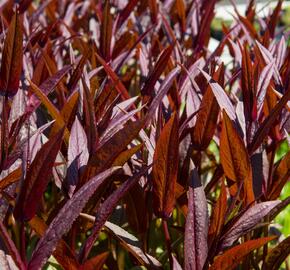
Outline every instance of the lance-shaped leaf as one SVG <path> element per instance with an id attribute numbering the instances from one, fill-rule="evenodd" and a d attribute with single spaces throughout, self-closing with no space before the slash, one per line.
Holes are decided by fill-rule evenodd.
<path id="1" fill-rule="evenodd" d="M 104 252 L 88 260 L 82 265 L 79 268 L 79 270 L 102 270 L 105 263 L 109 255 L 109 252 Z"/>
<path id="2" fill-rule="evenodd" d="M 192 138 L 194 147 L 198 150 L 205 150 L 208 146 L 214 134 L 216 127 L 218 117 L 219 113 L 219 106 L 214 95 L 212 91 L 211 86 L 208 86 L 204 95 L 201 102 L 200 109 L 197 115 L 196 123 L 193 130 Z M 213 76 L 213 79 L 217 81 L 223 80 L 224 71 L 221 66 Z"/>
<path id="3" fill-rule="evenodd" d="M 188 211 L 186 219 L 185 231 L 184 248 L 184 266 L 185 270 L 192 270 L 190 269 L 202 270 L 208 254 L 207 236 L 208 234 L 208 218 L 207 203 L 205 194 L 204 189 L 202 185 L 196 170 L 192 161 L 190 161 L 190 166 L 191 174 L 189 180 L 188 205 Z"/>
<path id="4" fill-rule="evenodd" d="M 212 89 L 214 95 L 221 109 L 224 109 L 227 113 L 231 120 L 235 120 L 236 118 L 235 108 L 234 107 L 231 101 L 224 90 L 219 84 L 219 83 L 214 80 L 211 76 L 202 70 L 197 67 L 201 72 L 203 75 L 207 80 Z"/>
<path id="5" fill-rule="evenodd" d="M 227 199 L 226 188 L 223 181 L 222 180 L 220 195 L 218 199 L 216 204 L 213 209 L 210 221 L 210 225 L 208 235 L 208 240 L 209 246 L 210 248 L 212 244 L 216 242 L 216 237 L 218 237 L 219 236 L 225 222 L 225 218 L 227 207 Z"/>
<path id="6" fill-rule="evenodd" d="M 14 243 L 10 237 L 8 232 L 5 227 L 1 220 L 0 222 L 0 235 L 1 241 L 3 238 L 6 247 L 8 251 L 12 257 L 15 263 L 16 263 L 20 270 L 25 270 L 26 268 L 22 260 L 21 259 L 20 255 Z M 1 243 L 1 249 L 3 249 L 2 244 L 2 240 Z M 1 263 L 0 265 L 1 267 Z"/>
<path id="7" fill-rule="evenodd" d="M 275 169 L 273 176 L 273 180 L 272 181 L 271 186 L 268 187 L 268 191 L 267 198 L 273 200 L 278 198 L 283 188 L 289 179 L 290 177 L 290 152 L 288 152 L 279 162 L 279 163 Z"/>
<path id="8" fill-rule="evenodd" d="M 111 57 L 111 48 L 112 28 L 112 16 L 110 12 L 111 7 L 110 2 L 109 0 L 105 0 L 104 10 L 103 10 L 101 26 L 100 41 L 100 51 L 105 61 L 109 61 Z"/>
<path id="9" fill-rule="evenodd" d="M 264 245 L 275 238 L 276 237 L 264 237 L 266 238 L 262 238 L 248 241 L 232 248 L 226 251 L 221 255 L 217 256 L 214 261 L 214 262 L 209 269 L 212 270 L 227 270 L 236 269 L 236 268 L 243 259 L 250 253 L 254 250 Z"/>
<path id="10" fill-rule="evenodd" d="M 89 49 L 82 57 L 78 63 L 72 74 L 68 83 L 67 87 L 71 93 L 72 92 L 73 92 L 81 76 L 85 65 L 88 57 L 89 55 Z"/>
<path id="11" fill-rule="evenodd" d="M 105 225 L 106 229 L 108 229 L 118 241 L 120 241 L 124 248 L 134 256 L 142 265 L 146 265 L 151 269 L 157 269 L 161 268 L 161 264 L 158 260 L 142 250 L 142 245 L 136 237 L 125 230 L 119 226 L 108 221 L 106 221 L 104 225 Z M 87 214 L 81 213 L 81 215 L 80 216 L 94 223 L 95 221 L 95 217 Z"/>
<path id="12" fill-rule="evenodd" d="M 173 46 L 169 46 L 161 53 L 154 67 L 154 68 L 148 77 L 141 91 L 144 95 L 148 96 L 152 95 L 155 84 L 160 77 L 161 74 L 163 73 L 170 58 L 170 56 L 173 50 Z"/>
<path id="13" fill-rule="evenodd" d="M 49 139 L 41 148 L 36 155 L 27 172 L 26 177 L 22 186 L 20 192 L 16 205 L 14 212 L 15 217 L 20 220 L 30 220 L 35 214 L 38 208 L 43 194 L 46 188 L 50 178 L 56 157 L 61 146 L 63 135 L 64 129 L 61 129 L 55 137 Z"/>
<path id="14" fill-rule="evenodd" d="M 261 143 L 265 138 L 267 136 L 270 129 L 281 112 L 285 105 L 286 105 L 290 98 L 290 83 L 289 86 L 286 92 L 275 106 L 270 112 L 266 119 L 264 120 L 260 126 L 255 134 L 253 139 L 251 143 L 248 147 L 249 151 L 249 153 L 253 153 L 261 144 Z"/>
<path id="15" fill-rule="evenodd" d="M 82 183 L 92 176 L 93 173 L 97 173 L 111 166 L 116 158 L 120 155 L 131 141 L 137 136 L 144 125 L 144 119 L 140 119 L 142 120 L 137 120 L 133 122 L 132 121 L 128 122 L 124 125 L 124 128 L 119 131 L 111 138 L 98 149 L 94 156 L 89 160 L 88 165 L 89 165 L 86 170 L 81 180 Z"/>
<path id="16" fill-rule="evenodd" d="M 69 247 L 64 240 L 61 239 L 57 244 L 57 245 L 53 253 L 53 255 L 59 264 L 65 269 L 76 270 L 80 268 L 79 264 L 74 255 L 72 251 Z M 38 236 L 42 237 L 47 229 L 48 226 L 46 224 L 42 219 L 36 216 L 29 221 L 29 226 L 33 229 Z"/>
<path id="17" fill-rule="evenodd" d="M 240 216 L 223 235 L 221 241 L 221 248 L 225 248 L 231 246 L 238 238 L 246 233 L 252 229 L 276 206 L 281 202 L 277 200 L 275 201 L 270 201 L 259 203 L 251 207 Z"/>
<path id="18" fill-rule="evenodd" d="M 139 180 L 141 176 L 147 172 L 148 168 L 148 167 L 144 168 L 140 171 L 140 172 L 133 176 L 124 183 L 110 195 L 100 207 L 97 211 L 94 226 L 92 233 L 85 243 L 85 244 L 82 248 L 80 254 L 80 260 L 82 261 L 87 258 L 91 249 L 97 238 L 101 229 L 104 225 L 106 221 L 109 217 L 117 205 L 120 199 L 124 197 L 128 192 Z"/>
<path id="19" fill-rule="evenodd" d="M 172 255 L 173 265 L 173 270 L 182 270 L 182 267 L 181 266 L 174 255 Z"/>
<path id="20" fill-rule="evenodd" d="M 39 87 L 40 90 L 46 95 L 47 95 L 54 90 L 54 89 L 68 72 L 71 68 L 71 66 L 65 66 L 60 70 L 43 82 Z M 35 95 L 31 95 L 29 99 L 26 106 L 26 110 L 24 111 L 32 113 L 33 112 L 40 106 L 41 102 L 39 98 Z"/>
<path id="21" fill-rule="evenodd" d="M 269 63 L 271 64 L 266 65 L 260 74 L 257 89 L 257 108 L 258 116 L 259 116 L 262 110 L 267 89 L 272 78 L 274 71 L 274 63 Z"/>
<path id="22" fill-rule="evenodd" d="M 42 267 L 45 263 L 56 247 L 58 242 L 61 238 L 71 227 L 74 221 L 78 216 L 90 198 L 94 193 L 111 174 L 121 167 L 113 167 L 99 174 L 91 179 L 74 194 L 72 198 L 68 201 L 58 213 L 51 223 L 43 236 L 39 241 L 32 255 L 32 257 L 29 263 L 28 268 L 32 270 L 36 270 Z"/>
<path id="23" fill-rule="evenodd" d="M 220 151 L 221 163 L 223 167 L 225 173 L 227 177 L 239 183 L 243 182 L 243 196 L 247 205 L 255 200 L 254 195 L 252 183 L 252 172 L 251 165 L 247 151 L 243 141 L 238 134 L 238 133 L 232 122 L 225 112 L 223 112 L 223 116 L 222 129 L 220 140 Z"/>
<path id="24" fill-rule="evenodd" d="M 286 260 L 290 253 L 290 236 L 289 236 L 285 239 L 269 252 L 268 255 L 267 255 L 262 268 L 264 270 L 276 270 L 280 269 L 280 265 Z"/>
<path id="25" fill-rule="evenodd" d="M 125 248 L 127 250 L 143 265 L 145 265 L 149 267 L 149 269 L 156 269 L 161 268 L 161 265 L 159 261 L 155 258 L 148 254 L 143 251 L 141 247 L 141 243 L 139 241 L 136 237 L 117 225 L 108 221 L 105 223 L 105 227 L 111 231 L 122 244 Z"/>
<path id="26" fill-rule="evenodd" d="M 113 70 L 106 62 L 101 56 L 96 53 L 95 54 L 95 55 L 97 59 L 101 64 L 104 68 L 106 72 L 113 82 L 114 82 L 116 90 L 120 93 L 123 99 L 125 100 L 130 98 L 128 91 L 120 79 L 117 75 Z"/>
<path id="27" fill-rule="evenodd" d="M 22 64 L 23 52 L 22 45 L 23 41 L 22 24 L 19 16 L 18 11 L 16 11 L 9 26 L 6 38 L 4 44 L 4 48 L 2 53 L 2 57 L 0 75 L 0 91 L 1 95 L 10 96 L 14 96 L 17 92 L 19 85 L 20 76 L 22 71 Z"/>
<path id="28" fill-rule="evenodd" d="M 41 90 L 40 88 L 31 81 L 30 80 L 30 85 L 32 90 L 41 101 L 43 104 L 47 109 L 51 115 L 56 121 L 55 120 L 55 125 L 58 129 L 66 125 L 62 116 L 58 110 L 49 99 Z M 69 132 L 65 126 L 64 136 L 65 134 L 65 141 L 68 142 L 69 138 Z"/>
<path id="29" fill-rule="evenodd" d="M 153 199 L 154 209 L 156 213 L 159 217 L 163 217 L 167 218 L 170 216 L 175 204 L 175 184 L 177 180 L 178 164 L 178 122 L 177 115 L 178 114 L 174 113 L 166 124 L 162 130 L 157 142 L 154 154 L 153 161 Z"/>
<path id="30" fill-rule="evenodd" d="M 73 194 L 75 188 L 79 178 L 79 170 L 87 164 L 89 158 L 88 145 L 86 134 L 80 122 L 77 117 L 76 117 L 72 127 L 69 141 L 68 152 L 68 177 L 67 175 L 68 183 L 68 192 L 70 196 Z"/>
<path id="31" fill-rule="evenodd" d="M 176 77 L 180 72 L 180 68 L 178 67 L 177 67 L 171 71 L 166 77 L 162 83 L 156 95 L 152 101 L 150 106 L 148 110 L 147 118 L 147 122 L 149 122 L 155 114 L 156 110 L 160 104 L 160 103 L 172 85 L 173 82 Z"/>

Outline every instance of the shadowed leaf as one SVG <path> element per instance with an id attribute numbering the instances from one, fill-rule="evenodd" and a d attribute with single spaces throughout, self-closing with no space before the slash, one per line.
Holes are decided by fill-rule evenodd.
<path id="1" fill-rule="evenodd" d="M 58 213 L 51 223 L 43 236 L 39 241 L 32 255 L 32 257 L 28 265 L 29 269 L 34 270 L 38 269 L 44 265 L 49 257 L 55 249 L 58 242 L 65 233 L 69 230 L 72 225 L 74 221 L 79 215 L 82 210 L 85 206 L 89 199 L 94 193 L 108 177 L 114 173 L 120 167 L 113 167 L 99 174 L 91 179 L 73 195 L 73 196 L 63 207 Z"/>
<path id="2" fill-rule="evenodd" d="M 1 239 L 5 240 L 5 245 L 8 251 L 12 257 L 15 263 L 16 263 L 20 270 L 25 270 L 26 268 L 22 260 L 21 259 L 20 255 L 14 243 L 10 237 L 2 221 L 0 221 L 0 235 Z M 2 250 L 2 247 L 1 248 Z"/>
<path id="3" fill-rule="evenodd" d="M 290 253 L 290 236 L 289 236 L 285 239 L 270 251 L 266 257 L 265 261 L 262 268 L 264 270 L 276 270 L 280 269 L 281 264 L 284 262 L 289 255 Z"/>
<path id="4" fill-rule="evenodd" d="M 120 199 L 122 199 L 135 184 L 139 181 L 140 177 L 146 173 L 149 167 L 144 167 L 141 171 L 134 175 L 130 178 L 112 193 L 99 208 L 97 211 L 93 229 L 92 228 L 92 233 L 85 243 L 81 250 L 80 255 L 80 260 L 82 261 L 87 258 L 92 247 L 98 236 L 101 229 L 104 225 L 115 208 Z"/>

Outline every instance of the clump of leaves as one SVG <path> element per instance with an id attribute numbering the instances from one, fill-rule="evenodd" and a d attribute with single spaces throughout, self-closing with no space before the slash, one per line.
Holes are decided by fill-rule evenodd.
<path id="1" fill-rule="evenodd" d="M 209 44 L 217 1 L 154 0 L 106 1 L 21 1 L 17 4 L 5 0 L 0 9 L 1 23 L 1 54 L 0 87 L 1 100 L 0 183 L 0 269 L 46 269 L 51 266 L 60 269 L 132 269 L 139 266 L 149 269 L 184 269 L 188 270 L 217 269 L 279 269 L 289 254 L 290 245 L 289 236 L 283 236 L 273 221 L 278 214 L 289 205 L 290 197 L 279 200 L 282 191 L 289 179 L 290 59 L 289 34 L 280 20 L 283 1 L 278 1 L 276 8 L 266 17 L 261 17 L 254 2 L 250 0 L 245 14 L 240 14 L 235 6 L 232 24 L 223 24 L 220 29 L 221 40 L 216 48 L 212 49 Z M 224 55 L 228 51 L 231 60 L 224 63 Z"/>

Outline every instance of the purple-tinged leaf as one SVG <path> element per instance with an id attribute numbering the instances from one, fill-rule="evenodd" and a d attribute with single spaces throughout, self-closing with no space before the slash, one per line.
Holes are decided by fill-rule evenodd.
<path id="1" fill-rule="evenodd" d="M 80 260 L 82 261 L 86 259 L 98 236 L 101 229 L 115 208 L 120 199 L 124 197 L 133 186 L 139 181 L 140 177 L 146 173 L 149 167 L 144 167 L 141 171 L 134 175 L 129 179 L 125 182 L 111 194 L 99 208 L 97 211 L 93 229 L 92 233 L 85 243 L 81 250 L 80 255 Z"/>
<path id="2" fill-rule="evenodd" d="M 14 261 L 12 257 L 13 256 L 11 256 L 7 254 L 2 250 L 0 250 L 0 269 L 3 270 L 19 270 L 19 266 L 18 268 Z"/>
<path id="3" fill-rule="evenodd" d="M 47 141 L 37 153 L 34 159 L 29 168 L 20 191 L 20 193 L 14 210 L 14 214 L 16 218 L 23 221 L 30 220 L 35 214 L 38 208 L 43 194 L 45 190 L 50 179 L 55 160 L 62 143 L 64 129 L 61 129 L 56 136 Z"/>
<path id="4" fill-rule="evenodd" d="M 138 3 L 138 0 L 130 0 L 132 1 L 128 1 L 128 3 L 125 8 L 124 8 L 120 14 L 119 18 L 118 16 L 117 29 L 118 29 L 122 26 L 125 21 L 126 23 L 126 21 L 130 15 L 131 14 Z"/>
<path id="5" fill-rule="evenodd" d="M 64 269 L 75 270 L 79 269 L 79 265 L 76 258 L 75 257 L 73 252 L 67 244 L 63 239 L 60 239 L 57 244 L 55 249 L 52 255 L 54 256 L 57 261 L 63 268 Z M 41 237 L 45 234 L 45 230 L 46 231 L 48 226 L 46 224 L 40 217 L 36 216 L 34 218 L 29 221 L 29 225 L 38 236 Z"/>
<path id="6" fill-rule="evenodd" d="M 148 77 L 141 91 L 143 95 L 147 96 L 151 96 L 153 92 L 154 88 L 155 85 L 160 76 L 163 72 L 165 69 L 168 62 L 170 58 L 170 56 L 173 50 L 173 46 L 170 46 L 163 50 L 158 59 L 154 67 L 154 68 Z M 145 102 L 147 101 L 146 99 Z"/>
<path id="7" fill-rule="evenodd" d="M 55 88 L 67 73 L 71 70 L 71 66 L 65 66 L 60 70 L 43 82 L 39 87 L 40 90 L 46 95 L 47 95 L 55 89 Z M 40 106 L 41 102 L 37 96 L 36 95 L 32 95 L 27 102 L 26 110 L 24 111 L 32 113 L 33 112 Z"/>
<path id="8" fill-rule="evenodd" d="M 188 207 L 188 211 L 186 219 L 185 231 L 184 250 L 184 270 L 190 270 L 194 269 L 197 270 L 202 270 L 208 254 L 207 233 L 208 235 L 208 216 L 207 203 L 205 193 L 196 169 L 191 160 L 190 165 L 191 175 L 189 181 Z"/>
<path id="9" fill-rule="evenodd" d="M 112 223 L 108 221 L 106 221 L 104 225 L 113 235 L 116 239 L 122 243 L 123 247 L 135 257 L 142 265 L 146 265 L 151 269 L 157 269 L 161 268 L 161 264 L 158 260 L 142 250 L 142 245 L 136 237 L 117 225 Z M 81 213 L 81 215 L 80 216 L 88 220 L 93 223 L 95 222 L 95 217 L 87 214 Z"/>
<path id="10" fill-rule="evenodd" d="M 270 63 L 263 69 L 259 77 L 259 79 L 257 89 L 257 111 L 259 117 L 263 107 L 264 101 L 269 84 L 273 75 L 274 69 L 274 63 Z"/>
<path id="11" fill-rule="evenodd" d="M 224 90 L 217 82 L 213 80 L 211 76 L 202 70 L 200 69 L 201 72 L 205 78 L 206 78 L 210 85 L 217 101 L 221 109 L 224 109 L 227 113 L 231 120 L 235 120 L 236 118 L 235 108 L 234 108 L 232 103 Z"/>
<path id="12" fill-rule="evenodd" d="M 133 118 L 135 114 L 143 109 L 143 107 L 141 107 L 127 113 L 119 118 L 117 121 L 114 121 L 114 119 L 109 123 L 107 128 L 100 138 L 99 145 L 98 143 L 98 147 L 100 147 L 116 134 L 117 132 L 123 128 L 124 124 L 132 118 Z"/>
<path id="13" fill-rule="evenodd" d="M 275 62 L 275 60 L 271 53 L 260 43 L 257 40 L 256 43 L 261 54 L 264 60 L 267 65 L 271 63 L 274 63 L 273 67 L 274 71 L 273 70 L 274 77 L 278 85 L 283 85 L 281 77 L 279 71 Z"/>
<path id="14" fill-rule="evenodd" d="M 115 121 L 116 120 L 124 114 L 125 111 L 126 113 L 128 109 L 136 102 L 139 97 L 137 96 L 130 98 L 117 104 L 113 109 L 111 119 Z"/>
<path id="15" fill-rule="evenodd" d="M 25 270 L 26 268 L 15 245 L 11 238 L 10 238 L 9 234 L 1 220 L 0 222 L 0 237 L 6 242 L 4 242 L 6 247 L 8 251 L 11 255 L 15 263 L 16 263 L 20 270 Z M 0 265 L 1 267 L 1 263 Z M 1 248 L 2 250 L 2 247 Z"/>
<path id="16" fill-rule="evenodd" d="M 157 269 L 161 268 L 161 264 L 160 263 L 157 259 L 146 253 L 142 250 L 141 246 L 142 246 L 138 239 L 133 235 L 129 233 L 126 230 L 108 221 L 105 223 L 105 227 L 112 232 L 121 243 L 122 243 L 126 250 L 127 250 L 143 265 L 149 266 L 148 267 L 148 269 Z"/>
<path id="17" fill-rule="evenodd" d="M 73 92 L 83 72 L 84 67 L 86 63 L 87 59 L 89 55 L 89 51 L 85 53 L 80 60 L 77 65 L 71 76 L 69 81 L 67 87 L 70 92 Z"/>
<path id="18" fill-rule="evenodd" d="M 113 167 L 99 174 L 91 179 L 78 190 L 73 196 L 63 207 L 58 213 L 51 223 L 43 236 L 39 241 L 32 255 L 32 257 L 27 267 L 32 270 L 37 270 L 43 266 L 56 247 L 57 243 L 62 237 L 70 228 L 75 220 L 79 215 L 82 210 L 90 198 L 94 193 L 104 182 L 107 178 L 121 167 Z"/>
<path id="19" fill-rule="evenodd" d="M 154 98 L 149 108 L 146 120 L 147 124 L 149 123 L 149 122 L 155 114 L 157 109 L 165 95 L 166 95 L 172 84 L 177 75 L 180 73 L 180 69 L 181 68 L 177 67 L 171 71 L 166 77 L 160 86 L 158 92 Z"/>
<path id="20" fill-rule="evenodd" d="M 182 267 L 181 266 L 174 255 L 170 255 L 172 256 L 173 264 L 173 270 L 182 270 Z"/>
<path id="21" fill-rule="evenodd" d="M 221 248 L 223 249 L 228 247 L 232 245 L 238 238 L 246 233 L 255 227 L 273 208 L 277 206 L 280 202 L 279 200 L 275 200 L 277 201 L 272 201 L 262 202 L 255 205 L 251 207 L 236 220 L 229 229 L 229 230 L 225 232 L 221 239 Z"/>
<path id="22" fill-rule="evenodd" d="M 89 158 L 88 145 L 86 134 L 80 122 L 77 117 L 76 117 L 72 127 L 69 141 L 68 150 L 68 169 L 67 173 L 68 185 L 69 185 L 68 189 L 68 193 L 71 198 L 74 191 L 78 181 L 79 177 L 79 170 L 87 164 Z"/>
<path id="23" fill-rule="evenodd" d="M 253 139 L 251 143 L 248 147 L 249 151 L 250 154 L 254 152 L 261 144 L 262 141 L 264 140 L 273 124 L 280 113 L 289 100 L 290 96 L 290 84 L 286 92 L 275 106 L 270 112 L 266 119 L 264 120 L 256 132 Z"/>

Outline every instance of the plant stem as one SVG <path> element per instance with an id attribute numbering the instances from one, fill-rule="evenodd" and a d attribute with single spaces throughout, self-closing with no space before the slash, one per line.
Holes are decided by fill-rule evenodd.
<path id="1" fill-rule="evenodd" d="M 172 255 L 171 242 L 171 238 L 169 233 L 167 221 L 164 219 L 163 218 L 162 222 L 164 233 L 165 238 L 166 242 L 167 249 L 169 260 L 170 265 L 170 269 L 173 269 L 173 262 Z"/>

